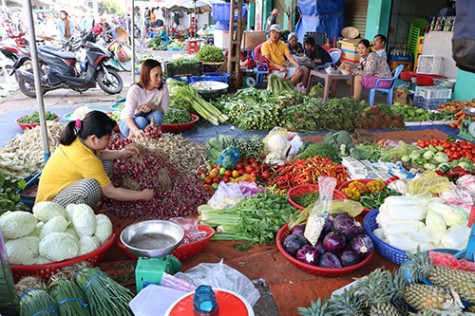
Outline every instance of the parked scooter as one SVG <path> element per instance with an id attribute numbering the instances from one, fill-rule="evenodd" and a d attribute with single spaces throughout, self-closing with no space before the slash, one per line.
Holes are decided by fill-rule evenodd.
<path id="1" fill-rule="evenodd" d="M 38 60 L 46 65 L 45 74 L 41 76 L 41 84 L 43 94 L 51 90 L 62 88 L 66 88 L 81 92 L 96 87 L 96 82 L 102 90 L 109 94 L 116 94 L 122 91 L 123 85 L 122 79 L 118 73 L 106 67 L 105 62 L 112 57 L 111 53 L 105 49 L 87 41 L 86 63 L 82 65 L 83 76 L 76 67 L 77 60 L 75 55 L 70 52 L 59 51 L 54 48 L 46 46 L 42 46 L 38 47 Z M 24 63 L 30 60 L 29 56 L 22 55 L 15 63 L 11 74 L 16 73 L 19 86 L 21 91 L 26 95 L 33 98 L 36 97 L 33 72 L 27 71 L 20 68 Z"/>

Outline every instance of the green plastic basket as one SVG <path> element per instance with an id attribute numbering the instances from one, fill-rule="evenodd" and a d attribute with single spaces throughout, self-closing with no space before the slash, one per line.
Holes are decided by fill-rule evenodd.
<path id="1" fill-rule="evenodd" d="M 408 38 L 407 48 L 411 51 L 416 55 L 416 53 L 418 38 L 422 34 L 424 34 L 424 29 L 428 23 L 425 19 L 418 18 L 411 20 Z"/>

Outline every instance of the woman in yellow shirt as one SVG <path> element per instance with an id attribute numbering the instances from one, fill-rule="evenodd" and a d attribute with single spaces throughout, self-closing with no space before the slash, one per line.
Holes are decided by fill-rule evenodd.
<path id="1" fill-rule="evenodd" d="M 100 111 L 91 111 L 82 120 L 70 121 L 62 132 L 60 139 L 60 145 L 50 158 L 44 168 L 40 179 L 36 201 L 55 201 L 64 207 L 69 204 L 87 204 L 93 208 L 99 203 L 103 195 L 108 198 L 122 201 L 145 200 L 151 200 L 154 194 L 153 190 L 147 189 L 140 191 L 135 191 L 122 188 L 114 187 L 109 177 L 112 173 L 113 167 L 112 160 L 117 159 L 129 158 L 138 153 L 137 148 L 129 147 L 118 151 L 106 150 L 110 140 L 112 132 L 116 122 L 106 114 Z"/>

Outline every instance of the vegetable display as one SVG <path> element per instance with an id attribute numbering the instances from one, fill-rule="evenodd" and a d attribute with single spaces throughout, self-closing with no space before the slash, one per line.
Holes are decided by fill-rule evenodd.
<path id="1" fill-rule="evenodd" d="M 187 123 L 192 121 L 193 119 L 189 112 L 179 110 L 171 108 L 169 110 L 165 116 L 163 124 L 182 124 Z"/>
<path id="2" fill-rule="evenodd" d="M 222 50 L 222 49 L 212 45 L 205 45 L 201 47 L 196 55 L 196 57 L 199 61 L 206 62 L 223 62 L 224 60 L 224 56 Z"/>
<path id="3" fill-rule="evenodd" d="M 20 195 L 16 193 L 20 190 L 25 189 L 26 183 L 23 179 L 18 179 L 14 177 L 9 176 L 5 176 L 0 168 L 0 215 L 8 211 L 19 210 L 26 210 L 26 206 L 20 202 Z"/>
<path id="4" fill-rule="evenodd" d="M 20 118 L 19 120 L 18 118 L 18 123 L 27 124 L 40 124 L 39 113 L 40 112 L 36 111 L 31 114 Z M 53 113 L 49 111 L 46 111 L 45 114 L 45 120 L 49 121 L 53 121 L 57 119 L 58 119 L 58 115 Z"/>
<path id="5" fill-rule="evenodd" d="M 391 107 L 387 105 L 380 104 L 366 109 L 361 115 L 358 119 L 356 125 L 358 128 L 375 129 L 404 128 L 405 126 L 403 116 L 392 111 Z"/>
<path id="6" fill-rule="evenodd" d="M 398 114 L 402 115 L 405 122 L 433 121 L 450 121 L 455 119 L 454 114 L 450 111 L 446 110 L 432 111 L 427 110 L 414 106 L 406 104 L 405 105 L 397 104 L 392 104 L 391 108 L 394 114 Z"/>

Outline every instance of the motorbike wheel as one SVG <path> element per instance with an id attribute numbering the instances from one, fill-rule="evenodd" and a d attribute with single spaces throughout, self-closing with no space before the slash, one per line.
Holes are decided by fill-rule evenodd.
<path id="1" fill-rule="evenodd" d="M 119 74 L 115 71 L 108 69 L 107 68 L 107 73 L 103 70 L 102 69 L 98 72 L 96 80 L 100 88 L 105 92 L 109 94 L 115 94 L 120 93 L 123 87 L 123 83 L 122 79 Z"/>
<path id="2" fill-rule="evenodd" d="M 31 98 L 36 98 L 36 95 L 35 86 L 34 82 L 30 82 L 18 76 L 17 77 L 17 81 L 19 85 L 19 87 L 22 93 Z M 42 93 L 43 91 L 43 96 L 46 91 L 43 88 Z"/>

